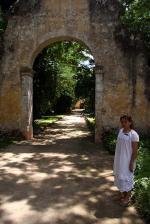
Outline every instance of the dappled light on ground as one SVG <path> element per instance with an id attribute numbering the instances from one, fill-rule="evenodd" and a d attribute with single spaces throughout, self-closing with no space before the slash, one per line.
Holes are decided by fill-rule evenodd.
<path id="1" fill-rule="evenodd" d="M 73 140 L 71 141 L 77 140 L 80 138 L 84 138 L 89 137 L 90 133 L 89 132 L 85 126 L 85 122 L 84 118 L 80 115 L 75 115 L 69 116 L 70 115 L 66 116 L 61 120 L 60 120 L 48 127 L 44 131 L 37 135 L 34 135 L 34 139 L 31 141 L 23 141 L 18 143 L 18 144 L 39 145 L 49 145 L 59 143 L 59 140 L 68 139 Z"/>
<path id="2" fill-rule="evenodd" d="M 71 126 L 72 133 L 64 132 L 55 136 L 49 134 L 49 138 L 56 144 L 43 144 L 35 138 L 32 142 L 11 146 L 1 152 L 0 169 L 0 201 L 1 205 L 0 212 L 0 223 L 3 224 L 87 224 L 139 224 L 143 223 L 139 218 L 134 208 L 130 207 L 126 208 L 120 205 L 115 199 L 116 189 L 113 184 L 112 167 L 113 157 L 102 151 L 91 140 L 91 136 L 87 129 L 83 117 L 74 116 L 66 117 L 61 121 L 57 122 L 50 131 L 58 130 L 60 131 L 70 129 Z M 76 134 L 80 129 L 84 134 Z"/>

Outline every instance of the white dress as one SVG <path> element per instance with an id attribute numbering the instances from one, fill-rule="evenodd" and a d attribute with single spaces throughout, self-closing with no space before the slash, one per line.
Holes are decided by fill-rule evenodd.
<path id="1" fill-rule="evenodd" d="M 123 132 L 123 128 L 121 129 L 120 130 L 117 139 L 117 141 L 115 153 L 113 169 L 114 179 L 114 184 L 116 185 L 120 192 L 126 192 L 131 191 L 134 185 L 134 172 L 130 172 L 129 167 L 130 161 L 132 154 L 132 142 L 139 142 L 139 136 L 136 131 L 132 129 L 130 132 L 126 133 Z M 136 166 L 136 161 L 134 164 L 134 171 Z"/>

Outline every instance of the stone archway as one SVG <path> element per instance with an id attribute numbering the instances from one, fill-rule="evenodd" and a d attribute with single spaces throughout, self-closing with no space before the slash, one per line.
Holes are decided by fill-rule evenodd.
<path id="1" fill-rule="evenodd" d="M 39 7 L 32 11 L 21 12 L 8 18 L 8 25 L 4 37 L 4 50 L 1 62 L 0 71 L 1 75 L 0 82 L 0 128 L 8 131 L 17 130 L 21 131 L 28 140 L 32 137 L 32 128 L 31 124 L 32 118 L 32 79 L 33 75 L 32 68 L 33 63 L 36 56 L 43 48 L 54 42 L 64 39 L 74 39 L 84 44 L 89 47 L 95 60 L 96 90 L 96 121 L 95 140 L 100 141 L 102 129 L 118 128 L 118 121 L 121 114 L 127 113 L 133 115 L 137 127 L 142 130 L 149 130 L 150 116 L 150 104 L 148 95 L 146 93 L 147 85 L 146 87 L 145 59 L 142 53 L 135 56 L 135 65 L 132 65 L 130 52 L 124 52 L 122 44 L 117 38 L 116 34 L 119 23 L 120 8 L 117 0 L 112 2 L 108 1 L 102 5 L 100 1 L 88 0 L 77 1 L 71 0 L 59 0 L 55 1 L 45 0 L 39 2 Z M 132 74 L 134 69 L 136 74 Z"/>
<path id="2" fill-rule="evenodd" d="M 32 68 L 35 59 L 38 54 L 46 47 L 50 45 L 50 43 L 55 43 L 55 42 L 68 40 L 71 41 L 76 41 L 86 47 L 90 51 L 92 56 L 93 54 L 90 48 L 82 41 L 78 39 L 71 37 L 59 37 L 57 38 L 53 38 L 49 40 L 47 40 L 40 44 L 36 50 L 32 52 L 29 58 L 30 58 L 29 64 L 24 67 L 23 66 L 20 70 L 21 84 L 21 109 L 22 113 L 21 120 L 21 131 L 24 136 L 27 140 L 29 140 L 33 138 L 33 129 L 32 125 L 33 121 L 33 78 L 34 72 Z M 101 140 L 102 122 L 102 118 L 101 109 L 103 98 L 103 83 L 104 75 L 103 66 L 95 64 L 95 117 L 96 121 L 95 132 L 95 142 L 100 142 Z"/>

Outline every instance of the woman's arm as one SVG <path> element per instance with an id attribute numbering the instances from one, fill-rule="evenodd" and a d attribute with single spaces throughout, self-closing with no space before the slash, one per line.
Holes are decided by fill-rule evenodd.
<path id="1" fill-rule="evenodd" d="M 135 171 L 134 170 L 134 163 L 136 160 L 138 152 L 138 142 L 132 142 L 132 154 L 129 166 L 130 173 L 131 172 Z"/>

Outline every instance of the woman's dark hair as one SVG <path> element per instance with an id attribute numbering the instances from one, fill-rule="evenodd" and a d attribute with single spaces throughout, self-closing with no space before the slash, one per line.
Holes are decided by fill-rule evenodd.
<path id="1" fill-rule="evenodd" d="M 120 122 L 123 118 L 124 119 L 130 122 L 131 123 L 130 126 L 131 129 L 134 129 L 134 123 L 131 116 L 127 115 L 124 115 L 120 117 Z"/>

